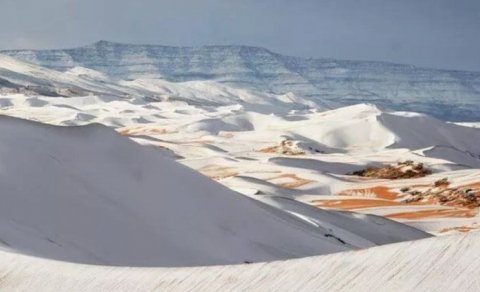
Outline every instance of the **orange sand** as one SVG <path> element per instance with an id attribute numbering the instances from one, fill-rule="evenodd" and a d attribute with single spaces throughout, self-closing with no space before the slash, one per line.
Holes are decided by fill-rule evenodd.
<path id="1" fill-rule="evenodd" d="M 445 228 L 439 231 L 441 233 L 445 233 L 451 231 L 456 231 L 464 233 L 470 232 L 470 231 L 478 229 L 478 227 L 460 226 L 456 227 L 448 228 Z"/>
<path id="2" fill-rule="evenodd" d="M 121 135 L 126 136 L 151 135 L 156 135 L 167 134 L 168 132 L 167 130 L 163 128 L 145 127 L 133 127 L 131 128 L 122 128 L 117 130 Z"/>
<path id="3" fill-rule="evenodd" d="M 390 191 L 389 187 L 379 186 L 375 186 L 377 187 L 362 189 L 355 189 L 343 191 L 338 194 L 338 195 L 347 196 L 354 196 L 363 197 L 367 196 L 368 198 L 368 194 L 373 194 L 377 198 L 379 198 L 387 200 L 393 200 L 397 199 L 397 193 Z"/>
<path id="4" fill-rule="evenodd" d="M 435 218 L 439 218 L 456 217 L 467 218 L 476 216 L 478 210 L 466 209 L 438 209 L 434 210 L 426 210 L 410 212 L 393 213 L 385 216 L 393 219 L 412 219 Z"/>
<path id="5" fill-rule="evenodd" d="M 228 177 L 232 177 L 238 175 L 238 172 L 234 169 L 236 168 L 214 165 L 208 165 L 203 167 L 198 170 L 199 171 L 203 174 L 215 180 L 218 180 L 223 179 Z"/>
<path id="6" fill-rule="evenodd" d="M 315 200 L 311 202 L 318 207 L 334 208 L 338 209 L 351 210 L 365 208 L 379 207 L 390 206 L 397 206 L 403 204 L 398 202 L 393 201 L 373 199 L 343 199 L 341 200 Z"/>
<path id="7" fill-rule="evenodd" d="M 292 182 L 279 183 L 275 185 L 277 185 L 283 188 L 292 189 L 294 189 L 310 183 L 315 181 L 312 180 L 301 178 L 294 174 L 283 174 L 278 176 L 267 179 L 267 181 L 269 181 L 282 178 L 289 178 L 293 180 Z"/>

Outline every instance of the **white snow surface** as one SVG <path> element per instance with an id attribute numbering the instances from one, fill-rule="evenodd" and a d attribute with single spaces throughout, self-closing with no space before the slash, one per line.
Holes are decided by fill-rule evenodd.
<path id="1" fill-rule="evenodd" d="M 480 283 L 476 275 L 480 267 L 480 232 L 466 235 L 454 235 L 389 245 L 357 251 L 282 261 L 243 265 L 187 268 L 137 268 L 92 266 L 53 261 L 9 253 L 0 252 L 0 277 L 0 289 L 20 291 L 138 291 L 166 290 L 171 291 L 479 291 Z"/>
<path id="2" fill-rule="evenodd" d="M 174 47 L 170 46 L 124 44 L 105 41 L 100 41 L 94 44 L 70 49 L 44 50 L 13 50 L 0 52 L 18 59 L 63 72 L 69 72 L 72 68 L 81 67 L 95 70 L 114 78 L 131 80 L 142 79 L 162 79 L 170 82 L 211 81 L 235 88 L 247 89 L 251 91 L 284 95 L 290 92 L 297 96 L 308 97 L 311 102 L 321 105 L 328 104 L 343 106 L 366 102 L 374 103 L 390 109 L 424 112 L 439 118 L 458 121 L 479 121 L 480 113 L 476 110 L 480 105 L 480 72 L 437 70 L 406 65 L 377 62 L 303 58 L 280 55 L 263 48 L 247 46 Z"/>

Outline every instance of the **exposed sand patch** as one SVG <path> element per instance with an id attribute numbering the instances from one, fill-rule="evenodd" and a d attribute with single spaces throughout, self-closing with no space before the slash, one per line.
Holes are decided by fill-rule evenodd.
<path id="1" fill-rule="evenodd" d="M 218 180 L 230 177 L 236 176 L 239 174 L 237 170 L 235 168 L 216 165 L 208 165 L 198 169 L 198 171 L 207 176 L 215 180 Z"/>
<path id="2" fill-rule="evenodd" d="M 475 189 L 480 189 L 480 182 L 476 183 L 473 183 L 464 185 L 461 187 Z"/>
<path id="3" fill-rule="evenodd" d="M 465 218 L 470 218 L 476 216 L 479 210 L 465 209 L 438 209 L 436 210 L 424 210 L 412 212 L 403 212 L 390 214 L 385 216 L 391 219 L 411 219 L 411 220 L 415 219 L 436 218 L 458 217 Z"/>
<path id="4" fill-rule="evenodd" d="M 467 233 L 473 230 L 476 230 L 480 227 L 466 226 L 456 226 L 458 227 L 445 228 L 439 231 L 439 233 L 445 233 L 453 231 L 455 231 L 463 233 Z"/>
<path id="5" fill-rule="evenodd" d="M 331 208 L 347 210 L 353 210 L 358 209 L 379 207 L 392 206 L 398 206 L 403 204 L 401 203 L 387 200 L 371 199 L 343 199 L 339 200 L 315 200 L 311 202 L 314 206 L 325 208 Z"/>
<path id="6" fill-rule="evenodd" d="M 398 193 L 391 191 L 390 188 L 383 186 L 378 186 L 371 188 L 359 189 L 355 189 L 343 191 L 338 194 L 339 195 L 344 196 L 365 197 L 369 197 L 369 198 L 373 197 L 388 200 L 394 200 L 398 198 Z"/>
<path id="7" fill-rule="evenodd" d="M 394 189 L 401 191 L 393 191 L 389 186 L 377 186 L 366 188 L 350 189 L 339 192 L 337 195 L 355 197 L 351 199 L 325 200 L 316 200 L 311 202 L 314 206 L 325 208 L 329 208 L 349 210 L 359 210 L 368 208 L 387 207 L 396 207 L 393 212 L 385 215 L 387 217 L 393 219 L 402 219 L 413 220 L 433 218 L 471 218 L 477 214 L 480 203 L 480 183 L 472 183 L 453 187 L 450 181 L 446 179 L 440 179 L 428 184 L 418 184 L 411 186 L 400 187 L 396 186 Z M 417 210 L 413 211 L 408 206 L 419 206 L 417 205 L 432 206 L 447 206 L 452 208 L 446 209 Z"/>
<path id="8" fill-rule="evenodd" d="M 229 132 L 221 132 L 217 135 L 220 137 L 230 139 L 235 137 L 235 135 L 233 133 Z"/>
<path id="9" fill-rule="evenodd" d="M 422 202 L 427 201 L 433 204 L 456 207 L 469 208 L 471 209 L 480 207 L 480 188 L 478 188 L 476 183 L 455 187 L 450 187 L 450 182 L 445 178 L 434 182 L 428 189 L 418 189 L 406 188 L 403 190 L 404 194 L 402 200 L 407 203 L 417 202 L 422 201 Z"/>
<path id="10" fill-rule="evenodd" d="M 275 184 L 283 188 L 290 189 L 295 189 L 308 184 L 314 182 L 314 180 L 305 179 L 297 176 L 296 174 L 282 174 L 278 176 L 277 176 L 267 179 L 266 180 Z M 287 181 L 284 180 L 287 179 Z"/>
<path id="11" fill-rule="evenodd" d="M 268 147 L 257 150 L 257 152 L 266 153 L 277 153 L 278 147 L 280 146 L 272 146 Z"/>
<path id="12" fill-rule="evenodd" d="M 300 155 L 305 155 L 305 151 L 299 147 L 298 146 L 294 141 L 290 140 L 281 140 L 280 145 L 274 146 L 272 146 L 258 150 L 258 152 L 265 153 L 274 153 L 286 155 L 293 155 L 291 156 Z"/>
<path id="13" fill-rule="evenodd" d="M 151 127 L 124 127 L 126 128 L 121 128 L 116 130 L 122 135 L 127 136 L 149 135 L 161 135 L 169 133 L 170 132 L 163 128 Z"/>

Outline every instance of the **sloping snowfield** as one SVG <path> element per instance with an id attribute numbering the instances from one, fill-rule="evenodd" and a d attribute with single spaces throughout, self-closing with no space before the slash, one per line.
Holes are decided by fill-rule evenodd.
<path id="1" fill-rule="evenodd" d="M 299 259 L 266 263 L 242 265 L 191 268 L 137 268 L 90 266 L 48 260 L 9 253 L 0 252 L 0 289 L 20 291 L 199 291 L 383 291 L 479 291 L 480 283 L 477 274 L 480 267 L 480 233 L 464 235 L 454 235 L 389 245 L 351 252 Z"/>

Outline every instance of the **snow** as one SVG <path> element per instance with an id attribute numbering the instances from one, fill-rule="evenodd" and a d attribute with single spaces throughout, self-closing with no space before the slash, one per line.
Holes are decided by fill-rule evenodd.
<path id="1" fill-rule="evenodd" d="M 436 180 L 447 177 L 454 182 L 461 179 L 461 170 L 469 170 L 471 179 L 464 184 L 479 183 L 478 170 L 480 163 L 480 154 L 477 146 L 480 139 L 479 129 L 447 123 L 424 115 L 384 111 L 373 105 L 363 104 L 325 111 L 312 109 L 284 111 L 282 104 L 269 106 L 270 112 L 265 112 L 265 108 L 247 107 L 240 103 L 216 107 L 183 101 L 154 101 L 141 98 L 121 99 L 109 96 L 64 97 L 30 97 L 22 94 L 0 96 L 0 103 L 7 105 L 0 110 L 2 114 L 58 125 L 66 126 L 99 123 L 115 128 L 121 133 L 141 144 L 153 146 L 166 156 L 178 159 L 183 164 L 203 173 L 230 188 L 246 193 L 270 194 L 296 198 L 306 203 L 329 200 L 332 196 L 353 189 L 384 187 L 398 193 L 400 189 L 417 184 L 432 184 Z M 369 165 L 392 164 L 408 160 L 423 163 L 435 173 L 423 179 L 392 181 L 361 181 L 345 175 Z M 387 216 L 401 212 L 412 212 L 418 210 L 414 205 L 397 205 L 392 201 L 390 212 L 386 214 L 383 207 L 352 209 L 358 211 Z M 437 233 L 452 225 L 447 220 L 439 218 L 446 224 L 422 225 L 412 221 L 412 226 L 425 226 L 425 231 Z M 476 226 L 478 219 L 465 217 L 464 224 L 457 222 L 459 226 Z M 365 195 L 355 192 L 354 198 L 364 199 Z M 258 95 L 259 100 L 266 96 Z M 374 194 L 368 198 L 376 199 Z"/>
<path id="2" fill-rule="evenodd" d="M 181 47 L 123 44 L 101 41 L 94 44 L 82 47 L 64 50 L 43 50 L 37 51 L 21 50 L 0 52 L 19 59 L 60 71 L 67 71 L 77 67 L 92 69 L 113 78 L 130 80 L 143 79 L 160 79 L 175 83 L 184 82 L 212 81 L 235 88 L 265 93 L 269 92 L 281 96 L 290 93 L 301 97 L 305 97 L 318 106 L 344 106 L 367 102 L 374 103 L 388 109 L 423 112 L 442 119 L 459 121 L 474 122 L 480 120 L 480 115 L 476 109 L 480 106 L 479 99 L 480 93 L 479 88 L 480 72 L 450 71 L 421 68 L 405 65 L 377 62 L 300 58 L 281 55 L 262 48 L 243 46 L 225 46 Z M 151 89 L 155 82 L 148 86 L 149 81 L 140 83 Z"/>
<path id="3" fill-rule="evenodd" d="M 2 278 L 0 286 L 3 290 L 68 291 L 145 291 L 158 290 L 191 291 L 195 290 L 222 291 L 242 290 L 255 291 L 420 291 L 479 291 L 480 284 L 476 275 L 480 267 L 480 257 L 478 253 L 480 246 L 480 232 L 466 235 L 448 236 L 395 244 L 344 253 L 265 263 L 224 266 L 188 268 L 139 268 L 92 266 L 53 261 L 10 253 L 0 252 L 0 274 Z"/>

